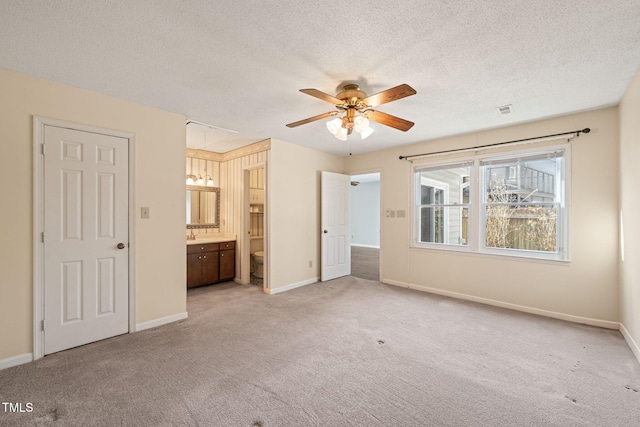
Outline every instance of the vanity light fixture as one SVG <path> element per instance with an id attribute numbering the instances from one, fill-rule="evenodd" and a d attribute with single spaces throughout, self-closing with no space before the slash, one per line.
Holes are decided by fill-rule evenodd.
<path id="1" fill-rule="evenodd" d="M 186 185 L 195 185 L 196 177 L 197 176 L 193 175 L 193 157 L 190 158 L 191 163 L 190 172 L 186 177 Z"/>
<path id="2" fill-rule="evenodd" d="M 199 173 L 195 183 L 195 185 L 200 186 L 205 186 L 205 177 L 204 179 L 200 173 Z M 200 171 L 200 159 L 198 159 L 198 168 Z M 206 174 L 206 159 L 205 161 L 205 176 Z"/>

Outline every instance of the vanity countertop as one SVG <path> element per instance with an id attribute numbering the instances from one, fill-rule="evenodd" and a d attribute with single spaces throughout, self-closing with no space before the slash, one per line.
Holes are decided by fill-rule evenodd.
<path id="1" fill-rule="evenodd" d="M 186 240 L 187 245 L 201 244 L 214 243 L 228 242 L 236 240 L 236 236 L 227 234 L 221 234 L 217 235 L 210 235 L 196 236 L 196 240 Z"/>

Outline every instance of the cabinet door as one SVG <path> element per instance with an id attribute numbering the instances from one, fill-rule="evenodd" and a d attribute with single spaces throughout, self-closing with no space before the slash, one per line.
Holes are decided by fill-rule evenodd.
<path id="1" fill-rule="evenodd" d="M 219 265 L 218 254 L 217 250 L 216 252 L 208 252 L 202 254 L 202 283 L 213 283 L 218 281 L 219 273 Z"/>
<path id="2" fill-rule="evenodd" d="M 220 250 L 220 263 L 219 267 L 220 273 L 219 280 L 232 280 L 235 276 L 235 249 L 229 250 Z"/>
<path id="3" fill-rule="evenodd" d="M 187 256 L 187 287 L 197 286 L 202 283 L 202 254 L 192 254 Z"/>

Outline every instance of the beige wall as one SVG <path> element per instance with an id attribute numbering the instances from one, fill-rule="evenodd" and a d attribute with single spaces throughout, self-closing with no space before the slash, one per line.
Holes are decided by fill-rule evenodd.
<path id="1" fill-rule="evenodd" d="M 270 228 L 268 253 L 270 270 L 270 287 L 272 292 L 280 288 L 314 280 L 320 276 L 320 193 L 321 171 L 342 172 L 344 158 L 334 155 L 272 139 L 271 144 L 271 154 L 267 180 L 269 213 L 268 220 Z M 313 264 L 309 268 L 309 260 Z"/>
<path id="2" fill-rule="evenodd" d="M 620 194 L 621 214 L 623 221 L 624 260 L 620 264 L 621 322 L 635 342 L 636 356 L 640 359 L 639 347 L 640 341 L 640 189 L 640 169 L 639 165 L 640 157 L 640 71 L 628 89 L 619 107 L 620 113 Z"/>
<path id="3" fill-rule="evenodd" d="M 185 225 L 184 157 L 185 143 L 185 117 L 117 99 L 0 69 L 0 194 L 2 198 L 0 233 L 2 240 L 0 247 L 0 359 L 31 353 L 33 344 L 32 330 L 33 312 L 32 291 L 33 287 L 32 268 L 32 122 L 34 116 L 43 116 L 82 124 L 128 132 L 135 135 L 134 175 L 135 213 L 135 268 L 136 320 L 138 324 L 186 312 L 186 293 L 185 286 L 186 264 L 184 253 Z M 141 220 L 137 214 L 142 206 L 150 207 L 151 219 Z"/>
<path id="4" fill-rule="evenodd" d="M 590 127 L 593 132 L 581 136 L 572 143 L 571 234 L 572 255 L 570 263 L 524 260 L 516 258 L 409 248 L 410 236 L 410 214 L 406 218 L 387 218 L 382 215 L 382 280 L 431 290 L 531 311 L 574 316 L 574 320 L 597 319 L 610 326 L 619 320 L 618 263 L 618 175 L 618 108 L 606 109 L 421 143 L 410 146 L 350 157 L 345 160 L 345 170 L 352 173 L 378 169 L 382 171 L 381 195 L 382 209 L 404 209 L 411 210 L 410 185 L 411 163 L 405 160 L 399 160 L 397 156 L 474 146 L 552 134 Z"/>

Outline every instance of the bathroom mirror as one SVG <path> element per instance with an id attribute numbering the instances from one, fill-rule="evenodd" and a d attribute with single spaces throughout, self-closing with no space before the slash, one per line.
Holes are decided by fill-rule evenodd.
<path id="1" fill-rule="evenodd" d="M 219 228 L 219 204 L 220 206 L 219 195 L 220 189 L 216 187 L 187 186 L 186 191 L 186 207 L 187 229 L 196 228 Z"/>

